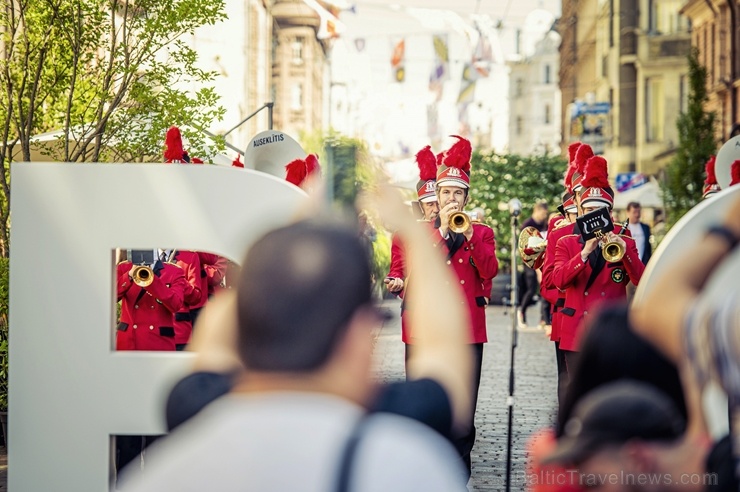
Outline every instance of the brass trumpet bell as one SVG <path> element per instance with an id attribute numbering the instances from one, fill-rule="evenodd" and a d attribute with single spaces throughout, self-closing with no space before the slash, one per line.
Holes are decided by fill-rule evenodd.
<path id="1" fill-rule="evenodd" d="M 144 288 L 149 286 L 153 282 L 154 274 L 152 269 L 148 266 L 144 265 L 138 266 L 130 273 L 134 283 L 138 286 Z"/>
<path id="2" fill-rule="evenodd" d="M 604 258 L 607 262 L 614 263 L 620 261 L 623 257 L 625 253 L 625 248 L 619 243 L 615 241 L 611 241 L 604 244 L 602 248 L 602 254 Z"/>
<path id="3" fill-rule="evenodd" d="M 452 232 L 458 233 L 462 233 L 467 230 L 470 226 L 471 221 L 469 216 L 464 212 L 455 212 L 449 216 L 449 227 Z"/>
<path id="4" fill-rule="evenodd" d="M 522 229 L 519 236 L 518 245 L 518 252 L 524 264 L 533 269 L 539 269 L 544 261 L 544 255 L 547 244 L 546 240 L 542 236 L 539 230 L 531 225 Z"/>

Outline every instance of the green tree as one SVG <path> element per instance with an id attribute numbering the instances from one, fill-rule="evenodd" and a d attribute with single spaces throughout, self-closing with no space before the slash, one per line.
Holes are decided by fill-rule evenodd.
<path id="1" fill-rule="evenodd" d="M 362 140 L 345 136 L 333 130 L 326 132 L 319 131 L 301 136 L 302 147 L 309 153 L 317 154 L 322 167 L 322 172 L 330 184 L 333 203 L 347 209 L 354 209 L 358 193 L 372 184 L 375 176 L 382 172 L 370 154 L 366 143 Z M 389 270 L 390 260 L 390 240 L 389 235 L 380 224 L 375 224 L 372 220 L 372 216 L 366 216 L 367 224 L 365 228 L 364 235 L 372 245 L 373 279 L 383 279 Z"/>
<path id="2" fill-rule="evenodd" d="M 707 78 L 707 69 L 698 62 L 698 49 L 694 48 L 688 57 L 689 71 L 689 87 L 687 111 L 681 113 L 677 121 L 679 145 L 675 156 L 667 167 L 665 181 L 663 185 L 664 202 L 666 209 L 666 222 L 669 227 L 674 224 L 690 209 L 702 199 L 705 163 L 716 150 L 717 144 L 714 133 L 716 114 L 705 111 L 704 106 L 708 100 L 706 84 Z"/>
<path id="3" fill-rule="evenodd" d="M 204 155 L 207 144 L 205 136 L 200 132 L 225 113 L 210 85 L 216 74 L 198 69 L 196 52 L 181 40 L 202 25 L 212 25 L 226 17 L 224 0 L 0 0 L 0 81 L 2 88 L 0 95 L 0 179 L 0 256 L 8 255 L 10 179 L 9 166 L 10 161 L 30 161 L 34 142 L 32 137 L 41 133 L 61 130 L 61 136 L 40 150 L 52 160 L 75 162 L 160 160 L 165 129 L 174 124 L 182 127 L 193 155 Z"/>
<path id="4" fill-rule="evenodd" d="M 479 207 L 485 211 L 485 223 L 493 228 L 497 245 L 497 255 L 502 269 L 508 272 L 511 258 L 511 217 L 508 210 L 508 202 L 514 198 L 520 199 L 523 206 L 519 221 L 520 225 L 532 212 L 535 202 L 546 201 L 553 212 L 561 202 L 564 191 L 563 179 L 567 164 L 561 157 L 503 155 L 488 151 L 479 151 L 475 150 L 471 162 L 471 185 L 470 200 L 466 210 Z"/>

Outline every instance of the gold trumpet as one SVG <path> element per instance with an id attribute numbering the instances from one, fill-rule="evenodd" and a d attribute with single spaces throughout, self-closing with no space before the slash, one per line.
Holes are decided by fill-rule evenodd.
<path id="1" fill-rule="evenodd" d="M 449 215 L 449 227 L 452 232 L 458 233 L 462 233 L 467 230 L 470 226 L 471 221 L 469 216 L 464 212 L 455 212 Z"/>
<path id="2" fill-rule="evenodd" d="M 154 275 L 153 271 L 149 266 L 143 265 L 139 265 L 134 268 L 131 273 L 132 278 L 134 283 L 138 286 L 144 288 L 149 286 L 153 281 Z"/>
<path id="3" fill-rule="evenodd" d="M 615 241 L 609 241 L 604 244 L 602 248 L 602 254 L 604 258 L 607 262 L 614 263 L 620 261 L 623 257 L 625 253 L 625 248 L 619 243 Z"/>
<path id="4" fill-rule="evenodd" d="M 607 262 L 613 263 L 621 261 L 625 253 L 625 247 L 620 243 L 614 240 L 612 240 L 605 243 L 602 248 L 602 255 Z M 628 221 L 626 221 L 621 227 L 619 231 L 615 236 L 620 234 L 627 228 Z"/>

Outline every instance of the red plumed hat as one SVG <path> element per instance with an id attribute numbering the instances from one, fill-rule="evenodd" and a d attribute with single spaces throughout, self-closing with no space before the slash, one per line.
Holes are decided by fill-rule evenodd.
<path id="1" fill-rule="evenodd" d="M 437 169 L 437 159 L 432 151 L 430 146 L 426 146 L 417 153 L 415 157 L 420 173 L 420 179 L 416 186 L 419 202 L 429 202 L 436 201 L 435 184 Z"/>
<path id="2" fill-rule="evenodd" d="M 568 166 L 564 178 L 564 187 L 569 193 L 572 189 L 572 178 L 576 170 L 575 165 L 571 162 Z"/>
<path id="3" fill-rule="evenodd" d="M 472 154 L 472 146 L 469 140 L 457 135 L 452 136 L 458 139 L 443 155 L 441 159 L 441 164 L 437 171 L 437 187 L 444 186 L 453 186 L 465 188 L 469 188 L 470 180 L 470 161 Z"/>
<path id="4" fill-rule="evenodd" d="M 702 193 L 703 199 L 713 195 L 721 190 L 716 178 L 715 170 L 716 156 L 712 155 L 706 163 L 705 165 L 706 177 L 703 188 Z"/>
<path id="5" fill-rule="evenodd" d="M 605 158 L 601 156 L 592 156 L 586 163 L 583 178 L 581 182 L 584 189 L 581 195 L 581 207 L 597 207 L 602 206 L 612 207 L 614 201 L 613 197 L 614 193 L 609 184 L 607 162 Z"/>
<path id="6" fill-rule="evenodd" d="M 581 144 L 576 151 L 573 163 L 574 163 L 576 169 L 571 178 L 571 188 L 573 192 L 577 192 L 582 188 L 581 181 L 584 175 L 586 162 L 592 157 L 594 156 L 593 150 L 591 146 L 587 144 Z"/>
<path id="7" fill-rule="evenodd" d="M 244 168 L 244 163 L 241 162 L 241 154 L 237 154 L 237 158 L 232 161 L 232 167 Z"/>
<path id="8" fill-rule="evenodd" d="M 181 134 L 179 128 L 175 126 L 171 126 L 166 133 L 164 153 L 164 158 L 166 163 L 180 162 L 184 162 L 184 153 L 185 155 Z"/>
<path id="9" fill-rule="evenodd" d="M 568 153 L 569 159 L 568 158 L 569 165 L 571 162 L 572 164 L 575 159 L 577 151 L 580 147 L 582 145 L 584 145 L 580 142 L 574 142 L 569 145 L 568 149 Z"/>
<path id="10" fill-rule="evenodd" d="M 739 183 L 740 183 L 740 160 L 735 160 L 731 165 L 731 177 L 730 186 L 733 186 Z"/>
<path id="11" fill-rule="evenodd" d="M 320 172 L 320 168 L 317 156 L 313 154 L 309 154 L 305 159 L 296 159 L 285 166 L 286 170 L 286 180 L 295 185 L 301 187 L 307 178 L 312 174 Z"/>

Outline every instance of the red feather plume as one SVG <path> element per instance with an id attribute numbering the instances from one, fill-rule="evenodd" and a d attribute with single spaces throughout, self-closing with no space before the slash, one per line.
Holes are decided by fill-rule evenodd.
<path id="1" fill-rule="evenodd" d="M 470 141 L 458 135 L 452 135 L 452 137 L 459 139 L 445 153 L 442 159 L 443 164 L 449 167 L 456 167 L 468 174 L 470 173 L 470 161 L 472 154 L 472 147 Z"/>
<path id="2" fill-rule="evenodd" d="M 299 187 L 306 177 L 306 164 L 305 160 L 301 159 L 295 159 L 285 166 L 286 170 L 286 180 L 291 183 Z"/>
<path id="3" fill-rule="evenodd" d="M 730 186 L 736 185 L 736 184 L 740 183 L 740 160 L 735 160 L 731 165 L 731 179 Z"/>
<path id="4" fill-rule="evenodd" d="M 310 176 L 315 173 L 320 173 L 320 166 L 318 158 L 315 154 L 309 154 L 306 158 L 306 176 Z"/>
<path id="5" fill-rule="evenodd" d="M 244 164 L 241 162 L 240 157 L 241 159 L 241 154 L 237 154 L 237 158 L 232 161 L 232 167 L 244 168 Z"/>
<path id="6" fill-rule="evenodd" d="M 577 150 L 575 155 L 575 159 L 576 171 L 582 174 L 585 172 L 585 166 L 587 161 L 594 156 L 594 154 L 591 146 L 587 144 L 582 144 Z"/>
<path id="7" fill-rule="evenodd" d="M 574 162 L 573 161 L 575 160 L 577 151 L 583 144 L 580 142 L 574 142 L 569 145 L 568 149 L 569 161 L 568 159 L 569 164 Z"/>
<path id="8" fill-rule="evenodd" d="M 431 146 L 426 146 L 417 153 L 415 157 L 420 171 L 420 180 L 424 181 L 433 180 L 436 178 L 437 166 L 437 158 L 431 150 Z"/>
<path id="9" fill-rule="evenodd" d="M 706 163 L 705 167 L 706 175 L 705 184 L 712 185 L 717 183 L 716 175 L 715 172 L 715 168 L 716 156 L 712 155 Z"/>
<path id="10" fill-rule="evenodd" d="M 586 161 L 582 183 L 584 188 L 605 188 L 609 187 L 607 164 L 607 162 L 605 158 L 601 156 L 594 156 Z"/>
<path id="11" fill-rule="evenodd" d="M 184 152 L 181 134 L 179 128 L 174 125 L 167 130 L 165 141 L 164 158 L 167 162 L 183 160 L 183 156 Z"/>
<path id="12" fill-rule="evenodd" d="M 304 159 L 296 159 L 285 166 L 286 170 L 286 180 L 295 185 L 300 187 L 309 175 L 320 172 L 320 168 L 317 155 L 310 154 Z"/>

